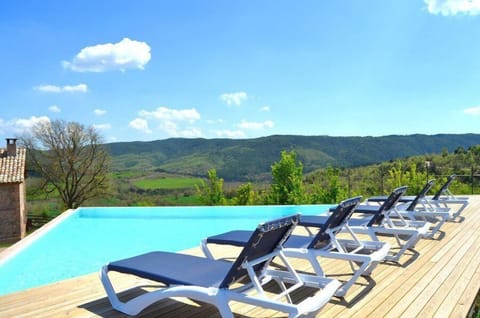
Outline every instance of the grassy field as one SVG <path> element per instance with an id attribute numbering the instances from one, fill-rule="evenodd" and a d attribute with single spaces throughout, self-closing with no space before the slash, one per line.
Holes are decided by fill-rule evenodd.
<path id="1" fill-rule="evenodd" d="M 146 190 L 163 189 L 186 189 L 195 188 L 195 185 L 200 185 L 203 179 L 197 178 L 178 178 L 164 177 L 166 178 L 150 179 L 143 179 L 135 181 L 134 184 L 138 188 Z"/>

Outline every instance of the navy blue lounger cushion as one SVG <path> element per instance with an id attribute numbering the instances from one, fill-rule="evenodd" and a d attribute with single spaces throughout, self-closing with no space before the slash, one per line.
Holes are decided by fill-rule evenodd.
<path id="1" fill-rule="evenodd" d="M 176 253 L 158 251 L 144 254 L 114 262 L 108 264 L 108 270 L 115 271 L 123 273 L 136 275 L 140 277 L 157 281 L 169 285 L 175 284 L 182 285 L 195 285 L 205 287 L 219 287 L 226 275 L 232 266 L 231 262 L 216 261 L 206 258 Z"/>
<path id="2" fill-rule="evenodd" d="M 252 234 L 252 231 L 244 230 L 235 230 L 208 237 L 207 239 L 207 243 L 213 243 L 230 245 L 235 246 L 244 247 Z"/>

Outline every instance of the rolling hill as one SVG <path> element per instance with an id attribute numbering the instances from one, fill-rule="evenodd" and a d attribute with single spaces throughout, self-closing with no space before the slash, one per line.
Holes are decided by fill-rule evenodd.
<path id="1" fill-rule="evenodd" d="M 428 135 L 417 134 L 413 135 L 395 135 L 376 137 L 342 137 L 318 136 L 276 135 L 252 139 L 195 139 L 175 138 L 145 142 L 122 142 L 105 144 L 112 157 L 114 170 L 155 170 L 197 176 L 205 176 L 207 171 L 212 168 L 216 169 L 218 175 L 226 180 L 244 181 L 249 180 L 256 181 L 268 179 L 271 174 L 271 165 L 280 159 L 281 150 L 295 150 L 299 159 L 303 164 L 305 173 L 328 166 L 353 167 L 382 162 L 411 156 L 438 153 L 446 149 L 451 152 L 460 147 L 467 148 L 474 145 L 480 144 L 480 134 L 448 134 Z"/>

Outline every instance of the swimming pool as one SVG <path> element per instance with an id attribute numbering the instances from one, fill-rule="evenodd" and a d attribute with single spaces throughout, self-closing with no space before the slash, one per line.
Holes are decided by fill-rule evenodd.
<path id="1" fill-rule="evenodd" d="M 179 251 L 198 246 L 202 238 L 234 229 L 254 229 L 258 223 L 297 213 L 308 214 L 322 214 L 332 205 L 303 205 L 297 206 L 188 207 L 82 208 L 68 212 L 52 225 L 38 231 L 20 242 L 17 251 L 6 257 L 0 258 L 0 295 L 22 290 L 98 271 L 107 262 L 154 250 Z"/>

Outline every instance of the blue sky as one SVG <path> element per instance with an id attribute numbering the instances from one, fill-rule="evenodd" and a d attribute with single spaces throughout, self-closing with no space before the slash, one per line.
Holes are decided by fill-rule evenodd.
<path id="1" fill-rule="evenodd" d="M 349 136 L 377 136 L 395 134 L 480 133 L 480 0 L 473 0 L 283 1 L 182 1 L 20 1 L 6 0 L 0 2 L 0 138 L 17 136 L 39 121 L 59 119 L 95 126 L 108 142 L 163 139 L 171 137 L 251 138 L 278 134 Z"/>

